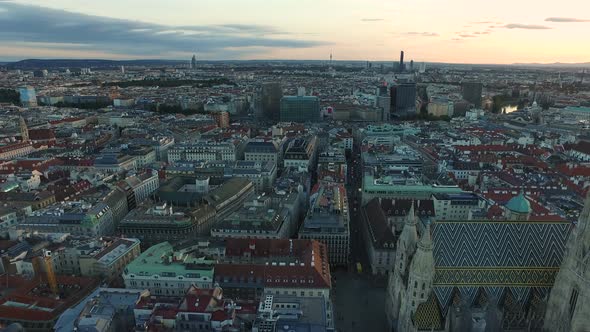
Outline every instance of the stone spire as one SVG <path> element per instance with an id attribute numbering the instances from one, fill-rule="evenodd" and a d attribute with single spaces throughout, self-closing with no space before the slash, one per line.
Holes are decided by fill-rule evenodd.
<path id="1" fill-rule="evenodd" d="M 430 223 L 427 222 L 424 232 L 420 239 L 415 252 L 410 262 L 407 277 L 407 283 L 401 286 L 404 290 L 402 296 L 397 324 L 397 331 L 416 331 L 413 319 L 415 313 L 419 305 L 427 301 L 432 291 L 432 287 L 435 269 L 433 251 L 433 244 L 430 231 Z"/>
<path id="2" fill-rule="evenodd" d="M 406 250 L 406 254 L 409 255 L 413 254 L 416 244 L 418 240 L 417 229 L 416 227 L 417 223 L 414 206 L 414 201 L 412 201 L 411 206 L 406 216 L 406 220 L 399 239 L 399 243 L 402 247 L 402 250 Z M 400 247 L 398 245 L 398 250 Z"/>
<path id="3" fill-rule="evenodd" d="M 22 116 L 20 117 L 19 118 L 20 132 L 21 134 L 22 142 L 28 142 L 29 140 L 29 135 L 28 128 L 25 121 L 23 117 Z"/>
<path id="4" fill-rule="evenodd" d="M 569 331 L 590 331 L 590 225 L 590 192 L 586 198 L 585 205 L 578 222 L 570 234 L 561 267 L 549 296 L 544 322 L 544 327 L 546 331 L 564 332 Z"/>
<path id="5" fill-rule="evenodd" d="M 410 267 L 410 277 L 415 277 L 421 280 L 429 280 L 431 285 L 434 274 L 434 267 L 433 244 L 431 234 L 430 222 L 427 222 L 424 232 L 419 242 Z"/>

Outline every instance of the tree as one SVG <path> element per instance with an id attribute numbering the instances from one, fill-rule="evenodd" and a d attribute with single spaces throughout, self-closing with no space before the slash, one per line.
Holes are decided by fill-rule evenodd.
<path id="1" fill-rule="evenodd" d="M 0 88 L 0 102 L 5 103 L 19 104 L 20 100 L 20 93 L 14 89 Z"/>
<path id="2" fill-rule="evenodd" d="M 505 96 L 501 95 L 497 95 L 492 97 L 492 104 L 493 102 L 492 109 L 492 113 L 497 114 L 501 113 L 503 107 L 505 102 Z"/>

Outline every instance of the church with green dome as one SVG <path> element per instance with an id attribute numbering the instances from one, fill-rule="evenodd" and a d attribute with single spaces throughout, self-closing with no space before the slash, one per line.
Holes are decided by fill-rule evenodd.
<path id="1" fill-rule="evenodd" d="M 506 218 L 509 220 L 519 221 L 528 220 L 532 211 L 530 202 L 525 196 L 523 192 L 509 200 L 505 207 L 508 213 Z"/>

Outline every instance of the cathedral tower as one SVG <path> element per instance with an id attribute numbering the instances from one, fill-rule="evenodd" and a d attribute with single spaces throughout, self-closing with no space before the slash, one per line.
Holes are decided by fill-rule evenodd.
<path id="1" fill-rule="evenodd" d="M 572 332 L 590 331 L 590 225 L 590 194 L 586 198 L 585 205 L 578 222 L 569 237 L 564 258 L 550 294 L 544 321 L 544 327 L 546 331 L 559 332 L 574 331 Z"/>

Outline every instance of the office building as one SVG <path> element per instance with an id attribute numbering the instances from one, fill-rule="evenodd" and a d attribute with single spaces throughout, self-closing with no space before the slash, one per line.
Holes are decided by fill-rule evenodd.
<path id="1" fill-rule="evenodd" d="M 397 117 L 411 115 L 416 113 L 416 84 L 412 82 L 407 83 L 400 83 L 393 85 L 390 89 L 390 97 L 391 105 L 390 109 L 392 118 Z"/>
<path id="2" fill-rule="evenodd" d="M 404 53 L 403 49 L 400 53 L 399 70 L 401 72 L 403 72 L 405 68 L 404 61 Z"/>
<path id="3" fill-rule="evenodd" d="M 178 144 L 173 146 L 168 149 L 168 162 L 173 163 L 179 161 L 203 161 L 224 160 L 233 161 L 237 160 L 237 150 L 234 144 L 230 142 L 212 142 L 203 140 L 192 144 Z"/>
<path id="4" fill-rule="evenodd" d="M 280 105 L 280 121 L 285 122 L 318 122 L 320 119 L 320 107 L 319 98 L 315 96 L 286 96 L 281 98 Z"/>
<path id="5" fill-rule="evenodd" d="M 103 202 L 93 204 L 83 201 L 68 201 L 50 205 L 45 208 L 35 211 L 22 222 L 17 225 L 17 229 L 26 232 L 53 233 L 69 233 L 73 235 L 90 236 L 98 236 L 109 235 L 113 233 L 115 229 L 112 212 L 111 208 Z"/>
<path id="6" fill-rule="evenodd" d="M 152 294 L 148 297 L 144 297 L 131 306 L 132 312 L 134 313 L 135 331 L 146 331 L 211 332 L 234 332 L 250 330 L 244 328 L 245 322 L 250 321 L 249 317 L 253 316 L 256 309 L 255 305 L 224 298 L 224 289 L 219 287 L 209 288 L 201 288 L 192 285 L 185 294 L 178 297 L 159 296 Z"/>
<path id="7" fill-rule="evenodd" d="M 121 189 L 133 191 L 134 198 L 136 205 L 144 201 L 153 193 L 159 188 L 159 181 L 158 172 L 149 170 L 135 175 L 129 176 L 118 184 Z"/>
<path id="8" fill-rule="evenodd" d="M 292 229 L 291 223 L 297 222 L 292 217 L 288 208 L 282 207 L 278 204 L 273 204 L 270 196 L 264 195 L 244 204 L 244 206 L 224 219 L 219 221 L 212 227 L 211 236 L 219 238 L 239 238 L 262 239 L 269 239 L 290 238 Z"/>
<path id="9" fill-rule="evenodd" d="M 58 249 L 52 251 L 52 261 L 54 266 L 54 270 L 57 274 L 74 275 L 89 277 L 96 277 L 107 282 L 109 282 L 119 277 L 128 263 L 137 257 L 140 253 L 140 243 L 138 239 L 128 238 L 108 238 L 104 237 L 99 239 L 69 239 L 62 244 Z"/>
<path id="10" fill-rule="evenodd" d="M 279 158 L 280 157 L 279 150 L 279 145 L 274 141 L 259 141 L 251 140 L 246 144 L 244 152 L 244 161 L 267 162 L 272 162 L 273 164 L 278 166 Z"/>
<path id="11" fill-rule="evenodd" d="M 137 159 L 133 156 L 128 155 L 121 153 L 112 153 L 101 153 L 94 161 L 94 168 L 103 171 L 113 173 L 135 170 L 137 167 Z"/>
<path id="12" fill-rule="evenodd" d="M 134 329 L 135 325 L 134 308 L 136 303 L 150 296 L 148 290 L 134 289 L 108 288 L 99 288 L 85 298 L 78 304 L 66 310 L 59 318 L 53 327 L 54 332 L 90 331 L 99 332 L 122 331 L 129 331 Z"/>
<path id="13" fill-rule="evenodd" d="M 323 243 L 327 246 L 329 260 L 331 265 L 346 265 L 348 262 L 348 257 L 350 250 L 349 242 L 350 232 L 349 224 L 350 220 L 349 211 L 349 207 L 346 190 L 343 184 L 326 183 L 316 185 L 316 191 L 312 193 L 310 200 L 310 208 L 306 217 L 300 229 L 299 234 L 299 239 L 315 239 Z"/>
<path id="14" fill-rule="evenodd" d="M 278 121 L 280 117 L 280 111 L 281 99 L 283 96 L 283 92 L 280 83 L 265 83 L 262 87 L 261 93 L 262 111 L 265 118 L 269 120 Z"/>
<path id="15" fill-rule="evenodd" d="M 271 190 L 277 175 L 277 165 L 270 161 L 263 162 L 259 161 L 249 161 L 240 160 L 236 161 L 216 161 L 203 163 L 203 167 L 197 168 L 195 171 L 197 175 L 202 178 L 209 176 L 211 176 L 211 180 L 217 180 L 217 174 L 222 175 L 221 181 L 224 181 L 232 177 L 249 179 L 255 186 L 256 191 L 260 193 Z"/>
<path id="16" fill-rule="evenodd" d="M 292 167 L 302 171 L 307 171 L 315 168 L 315 164 L 317 159 L 318 140 L 316 135 L 303 138 L 296 138 L 290 141 L 284 154 L 283 165 L 285 168 Z"/>
<path id="17" fill-rule="evenodd" d="M 159 296 L 183 296 L 191 286 L 208 289 L 213 287 L 214 262 L 195 256 L 191 253 L 175 251 L 174 246 L 168 242 L 163 242 L 152 246 L 147 249 L 142 253 L 126 267 L 122 275 L 126 288 L 135 289 L 148 289 L 151 294 Z"/>
<path id="18" fill-rule="evenodd" d="M 289 331 L 304 331 L 327 332 L 335 331 L 334 323 L 333 310 L 330 302 L 321 297 L 308 297 L 304 298 L 290 295 L 279 295 L 265 294 L 258 305 L 257 316 L 252 328 L 252 332 L 273 332 L 284 331 L 287 325 Z"/>
<path id="19" fill-rule="evenodd" d="M 433 195 L 432 198 L 437 220 L 472 220 L 472 212 L 484 207 L 485 202 L 475 194 L 466 192 L 461 193 L 438 193 Z"/>
<path id="20" fill-rule="evenodd" d="M 435 117 L 440 117 L 444 116 L 453 117 L 454 113 L 454 102 L 447 99 L 448 98 L 437 97 L 433 97 L 428 104 L 427 109 L 428 114 Z"/>
<path id="21" fill-rule="evenodd" d="M 326 246 L 318 241 L 312 240 L 268 239 L 228 239 L 226 243 L 225 258 L 223 262 L 215 265 L 215 277 L 214 282 L 221 286 L 228 297 L 258 302 L 265 294 L 280 295 L 289 295 L 299 297 L 322 297 L 329 301 L 331 286 L 331 277 Z"/>
<path id="22" fill-rule="evenodd" d="M 36 93 L 34 88 L 30 86 L 24 86 L 19 88 L 18 90 L 20 94 L 20 101 L 23 107 L 33 107 L 37 106 L 37 100 Z"/>
<path id="23" fill-rule="evenodd" d="M 153 205 L 149 204 L 141 205 L 131 211 L 118 225 L 118 231 L 126 237 L 138 238 L 144 248 L 157 243 L 168 240 L 175 241 L 181 240 L 195 236 L 208 234 L 210 228 L 214 221 L 216 212 L 212 207 L 206 205 L 202 205 L 196 208 L 188 208 L 184 206 L 173 206 L 164 202 Z"/>
<path id="24" fill-rule="evenodd" d="M 318 181 L 328 182 L 347 183 L 348 169 L 345 153 L 343 151 L 336 149 L 330 149 L 319 154 L 318 161 L 318 167 L 317 171 Z"/>
<path id="25" fill-rule="evenodd" d="M 482 96 L 483 84 L 480 82 L 462 82 L 461 86 L 462 90 L 462 95 L 463 99 L 467 101 L 475 107 L 473 108 L 481 108 L 482 102 Z"/>

